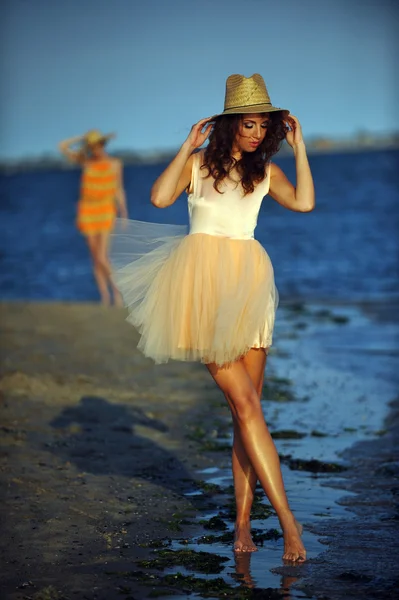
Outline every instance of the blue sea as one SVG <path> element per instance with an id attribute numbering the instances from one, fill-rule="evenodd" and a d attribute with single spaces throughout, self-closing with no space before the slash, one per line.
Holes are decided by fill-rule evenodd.
<path id="1" fill-rule="evenodd" d="M 399 295 L 399 151 L 374 151 L 368 152 L 310 156 L 310 160 L 315 182 L 317 206 L 314 212 L 302 214 L 291 212 L 281 207 L 269 197 L 264 198 L 255 237 L 266 247 L 274 265 L 276 281 L 281 297 L 320 301 L 353 301 L 398 299 Z M 85 241 L 74 226 L 80 175 L 79 170 L 20 172 L 0 177 L 0 298 L 5 299 L 52 300 L 94 300 L 98 298 Z M 126 165 L 124 178 L 131 218 L 146 221 L 181 224 L 187 223 L 187 203 L 184 195 L 169 209 L 157 209 L 149 203 L 151 185 L 165 165 Z M 293 181 L 295 173 L 294 160 L 289 156 L 275 160 Z"/>

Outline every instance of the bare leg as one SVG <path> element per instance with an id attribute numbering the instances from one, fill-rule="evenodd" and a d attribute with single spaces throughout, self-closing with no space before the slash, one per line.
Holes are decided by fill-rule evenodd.
<path id="1" fill-rule="evenodd" d="M 110 297 L 108 285 L 108 278 L 101 261 L 100 254 L 100 234 L 94 234 L 86 237 L 93 264 L 93 272 L 100 295 L 102 304 L 109 306 L 110 304 Z"/>
<path id="2" fill-rule="evenodd" d="M 102 269 L 107 280 L 107 283 L 111 288 L 115 305 L 119 307 L 123 306 L 123 301 L 120 293 L 115 284 L 113 280 L 111 268 L 108 255 L 109 245 L 109 240 L 110 232 L 104 232 L 99 235 L 99 256 Z"/>
<path id="3" fill-rule="evenodd" d="M 234 439 L 232 457 L 232 465 L 235 491 L 236 509 L 237 514 L 235 527 L 236 531 L 235 539 L 234 550 L 240 552 L 251 552 L 257 550 L 250 533 L 250 514 L 254 496 L 257 480 L 257 476 L 244 448 L 241 439 L 239 425 L 234 418 Z M 260 398 L 263 387 L 264 373 L 266 363 L 266 353 L 264 349 L 252 349 L 243 360 L 246 370 Z"/>
<path id="4" fill-rule="evenodd" d="M 248 373 L 243 360 L 239 360 L 228 367 L 221 368 L 213 364 L 207 365 L 213 378 L 228 400 L 231 411 L 239 429 L 242 445 L 268 498 L 276 512 L 282 528 L 284 537 L 284 559 L 293 561 L 306 559 L 306 552 L 300 537 L 297 524 L 288 504 L 283 482 L 278 454 L 265 422 L 260 402 L 260 398 L 254 386 Z"/>

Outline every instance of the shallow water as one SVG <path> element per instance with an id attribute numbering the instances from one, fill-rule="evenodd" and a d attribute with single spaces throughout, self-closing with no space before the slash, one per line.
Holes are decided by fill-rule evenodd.
<path id="1" fill-rule="evenodd" d="M 287 431 L 304 434 L 301 439 L 275 439 L 279 454 L 307 461 L 312 459 L 345 466 L 340 456 L 341 452 L 357 441 L 381 435 L 389 401 L 395 397 L 399 381 L 399 375 L 395 370 L 398 352 L 399 327 L 388 323 L 374 322 L 356 307 L 339 307 L 328 309 L 317 304 L 280 309 L 276 330 L 276 345 L 269 359 L 268 375 L 270 381 L 277 381 L 280 389 L 290 391 L 278 401 L 267 398 L 267 384 L 263 404 L 266 418 L 273 433 Z M 221 575 L 212 575 L 207 578 L 222 577 L 228 585 L 280 592 L 284 598 L 293 599 L 309 597 L 294 584 L 300 584 L 300 567 L 294 567 L 291 578 L 283 577 L 278 571 L 282 564 L 282 539 L 267 541 L 256 552 L 246 556 L 235 557 L 230 543 L 202 543 L 202 536 L 222 532 L 205 530 L 190 540 L 177 540 L 170 547 L 174 550 L 189 549 L 209 552 L 228 558 Z M 282 467 L 288 496 L 296 517 L 305 527 L 303 539 L 310 559 L 317 556 L 327 548 L 311 531 L 311 526 L 319 520 L 329 519 L 333 525 L 335 519 L 351 519 L 355 516 L 340 504 L 344 492 L 334 487 L 339 479 L 339 473 L 310 472 L 291 469 L 284 463 Z M 209 484 L 216 484 L 228 493 L 233 482 L 230 470 L 229 457 L 222 453 L 219 466 L 206 469 L 197 474 Z M 277 518 L 273 515 L 265 519 L 252 521 L 252 528 L 261 530 L 279 529 Z M 180 567 L 169 567 L 165 573 L 193 574 Z M 218 515 L 220 511 L 197 515 L 197 522 Z M 225 519 L 229 529 L 233 530 L 233 522 Z M 187 495 L 201 494 L 197 489 Z"/>
<path id="2" fill-rule="evenodd" d="M 310 156 L 316 186 L 317 208 L 311 214 L 299 214 L 285 210 L 268 197 L 264 201 L 260 213 L 256 236 L 269 253 L 275 268 L 276 282 L 282 297 L 298 297 L 315 301 L 319 299 L 355 300 L 376 298 L 399 297 L 399 184 L 397 176 L 398 151 Z M 0 295 L 5 299 L 94 300 L 97 295 L 85 242 L 76 230 L 74 223 L 79 184 L 79 171 L 21 173 L 0 177 Z M 125 182 L 131 218 L 146 221 L 187 224 L 187 203 L 184 196 L 166 210 L 155 209 L 149 202 L 151 185 L 165 165 L 134 165 L 125 168 Z M 276 159 L 290 178 L 294 179 L 294 164 L 291 157 Z"/>

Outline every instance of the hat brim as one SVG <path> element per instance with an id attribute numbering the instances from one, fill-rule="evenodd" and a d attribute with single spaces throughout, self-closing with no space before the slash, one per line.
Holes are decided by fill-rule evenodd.
<path id="1" fill-rule="evenodd" d="M 254 105 L 241 107 L 237 107 L 226 109 L 221 113 L 214 115 L 215 118 L 219 116 L 225 115 L 236 114 L 258 114 L 273 112 L 283 112 L 289 114 L 289 110 L 276 107 L 272 106 L 269 104 Z"/>
<path id="2" fill-rule="evenodd" d="M 100 143 L 106 143 L 116 136 L 112 133 L 108 134 L 107 134 L 100 137 L 94 141 L 83 140 L 83 144 L 88 147 Z"/>

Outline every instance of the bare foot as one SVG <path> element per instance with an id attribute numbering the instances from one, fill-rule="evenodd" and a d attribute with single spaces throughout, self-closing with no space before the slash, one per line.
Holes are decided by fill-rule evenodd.
<path id="1" fill-rule="evenodd" d="M 242 524 L 236 524 L 235 529 L 235 533 L 234 552 L 254 552 L 258 550 L 252 539 L 250 531 L 250 523 L 244 523 Z"/>
<path id="2" fill-rule="evenodd" d="M 283 559 L 287 561 L 296 562 L 302 562 L 306 560 L 306 551 L 301 539 L 302 531 L 303 529 L 301 524 L 294 519 L 292 523 L 283 528 L 284 542 L 284 550 Z"/>

